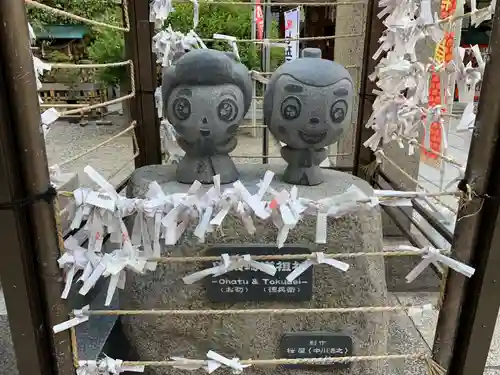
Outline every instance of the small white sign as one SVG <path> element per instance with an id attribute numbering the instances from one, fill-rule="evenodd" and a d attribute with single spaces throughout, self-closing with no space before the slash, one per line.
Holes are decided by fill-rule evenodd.
<path id="1" fill-rule="evenodd" d="M 300 8 L 296 8 L 291 10 L 284 13 L 285 29 L 285 37 L 286 39 L 290 38 L 291 39 L 299 38 L 300 34 Z M 299 57 L 299 40 L 286 40 L 285 55 L 286 63 Z"/>

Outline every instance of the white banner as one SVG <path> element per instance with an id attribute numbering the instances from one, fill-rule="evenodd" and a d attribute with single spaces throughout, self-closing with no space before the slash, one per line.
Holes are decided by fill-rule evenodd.
<path id="1" fill-rule="evenodd" d="M 284 12 L 285 30 L 285 38 L 291 38 L 289 39 L 299 38 L 300 34 L 300 7 Z M 286 43 L 287 47 L 285 49 L 285 58 L 286 62 L 290 61 L 299 57 L 299 40 L 287 40 Z"/>

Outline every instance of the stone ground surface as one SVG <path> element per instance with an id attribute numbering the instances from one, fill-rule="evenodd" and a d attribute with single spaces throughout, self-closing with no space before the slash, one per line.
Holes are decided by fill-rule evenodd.
<path id="1" fill-rule="evenodd" d="M 53 125 L 47 137 L 47 154 L 49 161 L 49 165 L 58 164 L 73 157 L 126 128 L 129 124 L 124 124 L 120 116 L 110 117 L 112 125 L 96 125 L 91 122 L 85 127 L 65 122 L 59 122 Z M 87 165 L 91 165 L 106 177 L 111 176 L 112 183 L 118 183 L 130 174 L 134 167 L 132 162 L 125 163 L 133 157 L 131 133 L 128 133 L 96 151 L 75 162 L 62 166 L 63 172 L 75 172 L 79 174 L 81 181 L 86 182 L 83 169 Z M 408 332 L 394 334 L 408 334 L 405 347 L 393 347 L 393 352 L 407 352 L 421 350 L 432 345 L 434 331 L 437 320 L 437 311 L 431 311 L 422 316 L 411 315 L 408 320 Z M 12 346 L 4 298 L 0 287 L 0 375 L 15 375 L 17 371 Z M 470 133 L 459 133 L 453 130 L 453 123 L 449 138 L 450 152 L 457 160 L 465 162 L 467 155 L 470 138 Z M 394 303 L 420 305 L 426 303 L 434 303 L 438 297 L 437 293 L 390 293 Z M 243 156 L 261 154 L 261 137 L 252 138 L 246 128 L 239 138 L 239 145 L 233 154 Z M 488 359 L 485 375 L 500 375 L 500 325 L 497 323 L 497 329 L 493 338 Z M 420 170 L 419 179 L 424 188 L 435 191 L 439 188 L 441 176 L 438 170 L 424 166 Z M 447 167 L 444 174 L 444 185 L 456 177 L 457 173 L 453 168 Z M 261 163 L 260 158 L 237 158 L 237 162 Z M 279 148 L 271 141 L 270 155 L 279 155 Z M 400 373 L 405 374 L 410 374 L 407 363 Z M 271 163 L 282 163 L 281 159 L 270 159 Z M 123 169 L 117 173 L 115 172 L 124 165 Z"/>

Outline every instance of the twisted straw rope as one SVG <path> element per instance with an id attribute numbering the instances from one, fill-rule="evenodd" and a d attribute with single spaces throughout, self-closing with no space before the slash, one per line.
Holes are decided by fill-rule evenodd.
<path id="1" fill-rule="evenodd" d="M 125 27 L 105 23 L 89 19 L 58 9 L 49 6 L 38 2 L 33 0 L 25 0 L 26 5 L 41 9 L 52 13 L 84 23 L 90 24 L 95 26 L 118 30 L 126 32 L 130 31 L 129 19 L 128 14 L 128 5 L 127 0 L 123 0 L 123 5 L 125 17 Z"/>
<path id="2" fill-rule="evenodd" d="M 199 1 L 200 5 L 204 4 L 221 5 L 232 5 L 253 6 L 260 5 L 264 7 L 271 6 L 291 6 L 314 7 L 322 7 L 326 6 L 331 7 L 335 6 L 358 5 L 365 5 L 368 3 L 365 1 L 348 1 L 326 2 L 313 2 L 309 3 L 299 2 L 283 2 L 285 3 L 277 2 L 269 2 L 265 3 L 255 2 L 228 1 L 208 1 Z M 173 3 L 192 4 L 192 2 L 188 1 L 178 0 L 174 0 Z"/>
<path id="3" fill-rule="evenodd" d="M 242 360 L 238 363 L 245 365 L 259 366 L 280 365 L 324 365 L 338 363 L 348 363 L 365 361 L 397 360 L 398 359 L 416 359 L 427 360 L 430 358 L 428 353 L 413 353 L 411 354 L 392 354 L 372 356 L 358 356 L 336 357 L 314 358 L 289 359 L 285 358 L 275 359 L 269 359 L 254 360 L 252 359 Z M 175 366 L 180 364 L 176 361 L 124 361 L 123 366 L 153 366 L 157 367 L 162 366 Z M 202 366 L 207 362 L 204 360 L 191 360 L 191 363 L 196 363 Z"/>
<path id="4" fill-rule="evenodd" d="M 252 43 L 263 44 L 267 42 L 273 43 L 277 42 L 298 41 L 309 41 L 326 40 L 346 38 L 352 38 L 361 37 L 365 35 L 362 33 L 351 33 L 353 34 L 333 35 L 329 36 L 309 37 L 285 38 L 269 39 L 265 39 L 265 42 L 261 39 L 236 39 L 235 42 L 240 43 Z M 209 39 L 202 39 L 202 41 L 207 42 L 220 42 L 220 39 L 215 39 L 211 38 Z"/>
<path id="5" fill-rule="evenodd" d="M 400 172 L 408 179 L 414 183 L 420 188 L 423 189 L 424 192 L 429 193 L 427 189 L 417 180 L 414 178 L 403 169 L 394 161 L 386 155 L 384 153 L 380 153 L 379 155 L 390 164 Z M 453 213 L 457 214 L 457 210 L 452 207 L 436 197 L 437 196 L 428 195 L 438 203 L 445 207 Z M 456 192 L 452 195 L 460 196 L 460 192 Z M 442 192 L 445 193 L 447 192 Z M 447 194 L 442 194 L 445 195 Z"/>
<path id="6" fill-rule="evenodd" d="M 413 251 L 383 251 L 379 252 L 365 252 L 343 253 L 333 253 L 325 254 L 328 258 L 337 259 L 350 259 L 362 257 L 376 257 L 380 256 L 384 257 L 407 256 L 420 256 L 423 254 Z M 146 259 L 149 261 L 163 263 L 180 263 L 201 262 L 220 261 L 220 256 L 201 256 L 183 257 L 177 256 L 175 257 L 153 257 Z M 305 260 L 313 258 L 311 254 L 276 254 L 272 255 L 252 255 L 252 260 Z"/>
<path id="7" fill-rule="evenodd" d="M 462 165 L 455 160 L 455 159 L 444 154 L 433 150 L 425 146 L 417 141 L 413 138 L 408 137 L 404 135 L 399 135 L 399 137 L 400 137 L 406 141 L 411 145 L 413 145 L 417 146 L 426 151 L 435 155 L 440 158 L 446 162 L 459 168 L 463 168 L 463 165 Z"/>
<path id="8" fill-rule="evenodd" d="M 85 112 L 115 104 L 128 100 L 136 96 L 136 87 L 134 71 L 134 65 L 132 60 L 128 60 L 127 62 L 130 66 L 130 75 L 131 89 L 131 93 L 121 97 L 115 99 L 100 103 L 92 105 L 61 112 L 59 114 L 61 117 L 76 114 L 82 114 Z M 111 66 L 111 64 L 80 64 L 79 67 L 87 67 L 90 65 L 102 65 Z M 121 64 L 115 66 L 121 66 L 122 62 L 113 64 Z M 63 64 L 66 65 L 78 65 L 76 64 Z"/>
<path id="9" fill-rule="evenodd" d="M 116 139 L 133 130 L 133 142 L 137 147 L 137 142 L 135 134 L 135 129 L 137 125 L 137 121 L 133 121 L 129 127 L 100 143 L 81 153 L 77 155 L 58 164 L 59 167 L 72 163 L 76 161 L 98 149 L 106 145 Z"/>
<path id="10" fill-rule="evenodd" d="M 84 312 L 85 315 L 94 316 L 119 316 L 124 315 L 128 316 L 143 315 L 155 315 L 159 316 L 172 315 L 184 316 L 199 315 L 243 315 L 266 314 L 286 314 L 331 313 L 335 314 L 356 313 L 373 313 L 386 312 L 407 311 L 411 309 L 424 309 L 426 306 L 419 306 L 405 305 L 403 306 L 373 306 L 359 307 L 337 308 L 306 308 L 284 309 L 233 309 L 219 310 L 211 309 L 189 310 L 121 310 L 89 310 Z"/>

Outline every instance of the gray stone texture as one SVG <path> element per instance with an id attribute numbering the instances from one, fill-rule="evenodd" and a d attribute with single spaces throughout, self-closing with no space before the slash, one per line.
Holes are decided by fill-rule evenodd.
<path id="1" fill-rule="evenodd" d="M 238 126 L 249 109 L 252 98 L 252 84 L 248 70 L 244 65 L 237 61 L 234 55 L 211 49 L 198 49 L 186 53 L 174 64 L 163 70 L 162 92 L 164 115 L 174 127 L 178 135 L 177 140 L 179 145 L 186 153 L 178 164 L 176 177 L 179 182 L 191 183 L 197 180 L 203 183 L 211 183 L 213 175 L 219 174 L 223 183 L 235 182 L 239 176 L 237 169 L 228 154 L 236 148 Z"/>
<path id="2" fill-rule="evenodd" d="M 277 315 L 268 314 L 182 317 L 178 316 L 138 316 L 121 318 L 127 336 L 141 360 L 160 360 L 175 356 L 202 359 L 210 349 L 228 357 L 236 356 L 242 359 L 268 359 L 277 357 L 280 338 L 283 333 L 298 331 L 329 331 L 349 335 L 354 339 L 354 355 L 382 355 L 387 353 L 389 314 L 374 313 L 366 314 L 311 314 Z M 352 265 L 346 274 L 323 264 L 314 268 L 314 289 L 312 301 L 291 303 L 265 302 L 214 303 L 207 300 L 202 282 L 191 285 L 183 284 L 182 277 L 200 269 L 201 264 L 181 263 L 160 264 L 156 271 L 143 275 L 128 274 L 126 287 L 120 298 L 121 307 L 131 309 L 226 309 L 330 307 L 383 306 L 389 303 L 384 275 L 384 260 L 380 257 L 359 257 L 345 261 Z M 382 250 L 382 230 L 379 210 L 372 209 L 335 219 L 329 218 L 328 245 L 315 245 L 315 217 L 307 217 L 290 233 L 287 243 L 311 245 L 314 251 L 334 252 L 373 252 Z M 178 245 L 162 249 L 165 256 L 190 256 L 203 255 L 208 248 L 216 244 L 275 244 L 277 231 L 271 222 L 256 221 L 257 235 L 249 236 L 238 220 L 228 217 L 223 224 L 222 232 L 208 238 L 205 244 L 201 244 L 190 234 L 185 235 Z M 143 197 L 151 181 L 157 181 L 167 193 L 186 192 L 186 186 L 175 182 L 175 166 L 151 166 L 138 169 L 132 175 L 127 192 L 128 196 Z M 371 189 L 365 182 L 347 174 L 325 169 L 325 183 L 315 187 L 299 186 L 299 196 L 318 199 L 341 193 L 354 184 L 370 195 Z M 244 185 L 252 192 L 256 191 L 256 184 L 268 168 L 257 165 L 238 165 Z M 384 363 L 370 362 L 357 362 L 348 370 L 334 370 L 335 374 L 343 375 L 376 374 L 387 368 Z M 246 374 L 317 374 L 316 371 L 287 369 L 272 366 L 245 369 Z M 185 375 L 185 371 L 168 368 L 152 368 L 147 370 L 149 374 Z M 272 186 L 276 189 L 291 187 L 276 179 Z M 281 171 L 280 166 L 270 167 L 274 171 Z"/>
<path id="3" fill-rule="evenodd" d="M 272 135 L 279 141 L 287 145 L 281 149 L 281 155 L 288 165 L 283 174 L 283 180 L 291 184 L 306 185 L 317 185 L 323 182 L 322 172 L 319 165 L 328 155 L 325 148 L 339 141 L 345 131 L 350 127 L 353 96 L 353 84 L 351 75 L 343 66 L 335 62 L 321 58 L 321 50 L 316 48 L 305 48 L 303 52 L 303 57 L 293 60 L 282 65 L 273 73 L 266 87 L 263 107 L 264 121 Z"/>
<path id="4" fill-rule="evenodd" d="M 13 345 L 11 335 L 9 321 L 7 315 L 0 315 L 0 375 L 17 375 L 18 373 L 17 363 Z"/>

